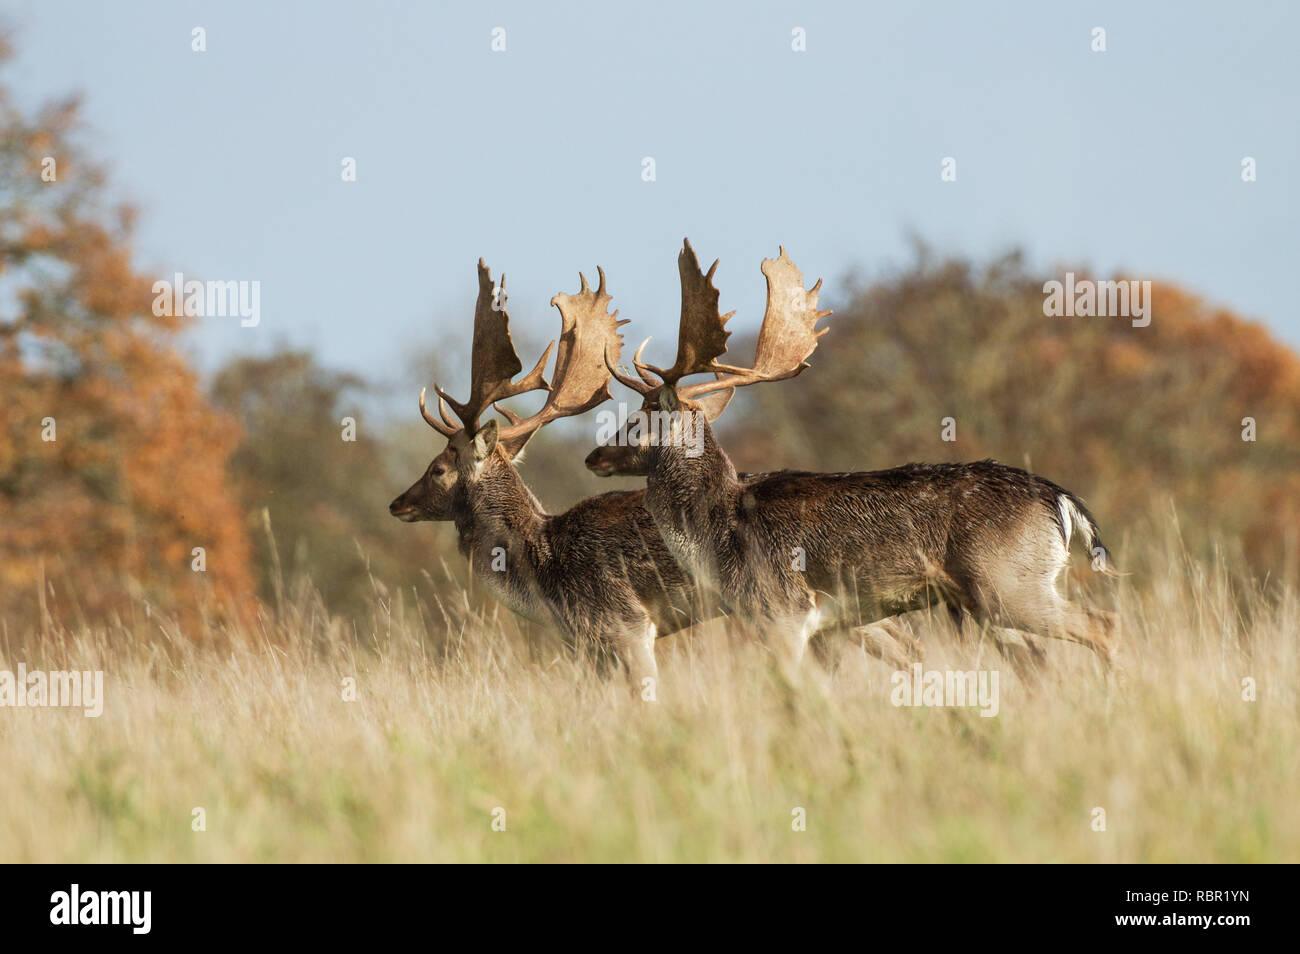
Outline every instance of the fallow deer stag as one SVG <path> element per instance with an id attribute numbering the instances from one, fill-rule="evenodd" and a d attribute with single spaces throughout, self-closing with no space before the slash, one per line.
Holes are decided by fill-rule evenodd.
<path id="1" fill-rule="evenodd" d="M 625 666 L 634 688 L 657 676 L 653 647 L 655 639 L 691 624 L 696 591 L 665 546 L 642 502 L 642 491 L 613 492 L 589 498 L 560 514 L 547 514 L 513 466 L 530 437 L 550 421 L 587 412 L 610 397 L 606 355 L 617 356 L 621 346 L 616 312 L 609 314 L 604 272 L 594 292 L 583 277 L 577 295 L 558 294 L 551 300 L 561 313 L 562 331 L 551 385 L 542 376 L 554 342 L 524 379 L 513 380 L 523 368 L 511 340 L 507 311 L 495 305 L 491 274 L 481 259 L 472 344 L 470 397 L 462 404 L 437 388 L 439 416 L 430 413 L 422 390 L 419 405 L 425 421 L 448 441 L 420 479 L 390 504 L 390 513 L 406 522 L 452 520 L 472 571 L 496 597 L 521 616 L 558 627 L 576 645 L 591 640 L 611 650 Z M 525 420 L 495 403 L 534 390 L 548 391 L 542 409 Z M 480 425 L 480 418 L 491 405 L 510 421 L 502 428 L 494 418 Z M 713 407 L 720 409 L 731 395 L 726 391 L 715 393 Z"/>
<path id="2" fill-rule="evenodd" d="M 1084 609 L 1060 597 L 1054 582 L 1068 561 L 1070 540 L 1077 533 L 1105 569 L 1108 559 L 1095 522 L 1079 498 L 1044 478 L 991 461 L 960 464 L 912 464 L 888 470 L 858 473 L 779 472 L 743 484 L 697 405 L 715 391 L 792 378 L 803 370 L 819 339 L 818 283 L 810 291 L 785 251 L 761 264 L 767 280 L 767 304 L 751 369 L 719 364 L 729 335 L 712 280 L 717 263 L 704 275 L 688 241 L 679 257 L 682 303 L 676 363 L 666 370 L 642 362 L 643 343 L 634 357 L 635 378 L 609 368 L 621 383 L 643 395 L 642 415 L 633 415 L 611 444 L 594 449 L 585 462 L 596 475 L 631 474 L 647 476 L 645 504 L 672 553 L 697 581 L 715 591 L 727 610 L 749 617 L 762 637 L 797 664 L 814 632 L 864 624 L 943 601 L 959 623 L 963 611 L 992 626 L 1067 639 L 1086 645 L 1109 663 L 1117 631 L 1114 614 Z M 877 645 L 877 654 L 889 658 L 911 649 L 906 640 L 895 647 Z M 714 379 L 680 386 L 681 379 L 699 373 L 713 373 Z"/>

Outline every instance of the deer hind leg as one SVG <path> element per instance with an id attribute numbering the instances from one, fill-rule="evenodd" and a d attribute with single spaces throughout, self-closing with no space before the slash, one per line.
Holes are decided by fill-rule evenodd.
<path id="1" fill-rule="evenodd" d="M 1023 528 L 1020 536 L 997 541 L 999 555 L 987 554 L 963 576 L 971 583 L 965 589 L 971 605 L 994 625 L 1074 642 L 1089 647 L 1108 669 L 1113 659 L 1117 633 L 1116 619 L 1112 613 L 1087 609 L 1063 598 L 1056 588 L 1056 580 L 1069 561 L 1069 553 L 1055 527 L 1038 522 Z"/>
<path id="2" fill-rule="evenodd" d="M 1117 617 L 1107 611 L 1088 609 L 1064 599 L 1058 594 L 1052 585 L 1036 591 L 1021 592 L 1004 599 L 993 615 L 994 624 L 1022 631 L 1066 640 L 1088 646 L 1108 668 L 1113 661 L 1117 640 Z"/>
<path id="3" fill-rule="evenodd" d="M 1038 684 L 1047 667 L 1047 657 L 1041 639 L 1029 632 L 1001 627 L 993 627 L 989 633 L 1001 657 L 1009 662 L 1018 677 L 1024 682 L 1030 684 Z"/>
<path id="4" fill-rule="evenodd" d="M 1114 663 L 1114 657 L 1119 645 L 1119 618 L 1114 612 L 1084 607 L 1067 602 L 1068 610 L 1067 632 L 1071 634 L 1069 637 L 1096 649 L 1109 665 Z"/>
<path id="5" fill-rule="evenodd" d="M 973 640 L 964 625 L 966 616 L 972 616 L 988 634 L 1000 656 L 1008 662 L 1019 677 L 1026 682 L 1037 683 L 1047 666 L 1046 653 L 1039 638 L 1030 633 L 992 624 L 984 613 L 977 609 L 967 610 L 961 603 L 948 603 L 949 612 L 958 636 L 958 643 L 969 650 Z"/>

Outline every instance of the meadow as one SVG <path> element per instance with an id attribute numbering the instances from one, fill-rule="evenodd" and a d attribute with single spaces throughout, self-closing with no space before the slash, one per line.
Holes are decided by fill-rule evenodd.
<path id="1" fill-rule="evenodd" d="M 1161 570 L 1092 589 L 1122 616 L 1121 668 L 1107 676 L 1085 648 L 1050 642 L 1051 671 L 1034 686 L 1018 679 L 983 638 L 959 644 L 945 614 L 914 613 L 906 620 L 926 645 L 926 668 L 999 669 L 1001 698 L 997 717 L 983 718 L 975 708 L 896 707 L 890 703 L 891 669 L 849 646 L 832 675 L 812 664 L 790 682 L 736 622 L 716 621 L 659 641 L 659 701 L 648 705 L 547 634 L 463 590 L 450 601 L 426 603 L 373 582 L 372 615 L 364 626 L 333 619 L 304 583 L 291 588 L 251 626 L 201 624 L 196 632 L 144 611 L 106 627 L 67 628 L 53 621 L 39 641 L 4 632 L 0 668 L 103 668 L 106 698 L 100 719 L 67 708 L 0 711 L 0 860 L 8 862 L 526 862 L 1294 862 L 1300 859 L 1300 696 L 1300 604 L 1294 591 L 1244 577 L 1230 555 L 1197 563 L 1171 539 L 1147 559 Z"/>
<path id="2" fill-rule="evenodd" d="M 354 17 L 224 17 L 210 49 L 170 15 L 88 5 L 77 14 L 0 19 L 0 536 L 0 862 L 1298 862 L 1300 853 L 1300 353 L 1287 276 L 1295 191 L 1269 170 L 1294 167 L 1295 135 L 1278 122 L 1294 61 L 1256 41 L 1295 33 L 1258 16 L 1214 19 L 1219 56 L 1198 58 L 1206 17 L 1154 17 L 1109 25 L 1126 39 L 1107 55 L 1077 18 L 1008 12 L 998 22 L 902 15 L 882 57 L 863 57 L 847 21 L 787 39 L 792 23 L 691 11 L 686 30 L 657 8 L 627 22 L 576 15 L 526 13 L 506 55 L 478 16 L 383 28 L 358 46 Z M 451 523 L 409 525 L 385 507 L 425 471 L 451 435 L 419 412 L 422 388 L 501 397 L 478 369 L 542 366 L 559 406 L 578 354 L 600 375 L 616 328 L 589 352 L 559 305 L 608 266 L 612 308 L 629 320 L 615 365 L 654 333 L 647 360 L 667 362 L 678 295 L 710 326 L 679 358 L 812 360 L 799 377 L 742 390 L 715 432 L 738 470 L 842 472 L 990 458 L 1040 474 L 1086 499 L 1123 576 L 1102 580 L 1079 553 L 1063 586 L 1120 618 L 1119 667 L 1107 671 L 1085 647 L 1047 640 L 1048 672 L 1024 682 L 981 633 L 957 634 L 945 611 L 910 614 L 930 672 L 997 672 L 997 708 L 895 705 L 894 670 L 849 644 L 827 646 L 839 665 L 785 673 L 737 619 L 711 620 L 660 641 L 654 703 L 543 628 L 514 617 L 468 572 Z M 620 405 L 639 407 L 634 380 L 586 419 L 556 420 L 530 445 L 521 476 L 550 514 L 644 478 L 599 477 L 582 465 Z M 1122 151 L 1074 148 L 1080 109 L 1107 116 L 1132 102 L 1168 127 Z M 103 678 L 102 712 L 8 703 L 20 671 L 67 689 L 73 670 Z M 797 277 L 762 260 L 789 247 L 800 275 L 805 326 L 764 338 L 761 298 Z M 571 148 L 500 148 L 502 129 L 539 144 L 572 127 L 574 93 L 598 124 Z M 719 265 L 715 295 L 673 263 L 685 232 Z M 194 150 L 221 122 L 248 129 L 259 149 Z M 844 92 L 866 88 L 898 94 L 870 97 L 843 123 Z M 532 393 L 509 398 L 514 415 L 549 406 Z M 296 78 L 291 109 L 277 98 L 286 62 Z M 453 110 L 436 123 L 409 108 L 427 101 Z M 816 339 L 806 306 L 834 309 Z M 799 122 L 787 136 L 755 111 Z M 176 130 L 148 123 L 166 101 Z"/>

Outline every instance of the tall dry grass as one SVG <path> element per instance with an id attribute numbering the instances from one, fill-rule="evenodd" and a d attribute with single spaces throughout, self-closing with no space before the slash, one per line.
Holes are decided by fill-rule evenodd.
<path id="1" fill-rule="evenodd" d="M 908 621 L 927 645 L 926 667 L 999 668 L 1001 695 L 998 717 L 982 719 L 974 709 L 897 708 L 890 704 L 890 669 L 851 650 L 831 678 L 809 670 L 791 685 L 739 628 L 713 624 L 660 642 L 661 683 L 657 705 L 633 699 L 620 677 L 602 679 L 550 637 L 464 594 L 451 605 L 426 604 L 376 586 L 372 618 L 358 627 L 329 618 L 305 588 L 285 592 L 256 630 L 187 632 L 143 613 L 107 628 L 69 629 L 54 623 L 42 638 L 5 634 L 0 668 L 104 669 L 105 713 L 93 720 L 74 710 L 0 708 L 0 861 L 1167 861 L 1300 861 L 1299 603 L 1293 591 L 1239 578 L 1231 557 L 1195 564 L 1172 541 L 1163 548 L 1159 575 L 1121 580 L 1099 595 L 1120 611 L 1125 632 L 1122 676 L 1105 677 L 1085 648 L 1052 642 L 1052 672 L 1035 690 L 1017 679 L 985 642 L 960 649 L 943 617 L 916 614 Z M 343 679 L 356 679 L 356 701 L 343 701 Z M 1244 678 L 1256 680 L 1257 700 L 1243 701 Z M 206 831 L 191 830 L 196 807 L 205 809 Z M 796 807 L 806 813 L 806 831 L 791 830 Z M 1094 808 L 1106 810 L 1106 831 L 1094 831 Z M 504 809 L 505 832 L 491 826 L 497 808 Z"/>

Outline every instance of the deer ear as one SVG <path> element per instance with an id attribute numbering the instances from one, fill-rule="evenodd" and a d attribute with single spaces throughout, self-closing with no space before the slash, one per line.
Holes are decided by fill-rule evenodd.
<path id="1" fill-rule="evenodd" d="M 709 422 L 714 421 L 720 416 L 734 396 L 736 390 L 732 388 L 726 390 L 708 393 L 700 397 L 696 402 Z"/>
<path id="2" fill-rule="evenodd" d="M 475 462 L 480 462 L 486 459 L 495 449 L 498 443 L 499 431 L 496 419 L 490 419 L 487 423 L 481 426 L 476 433 L 473 440 L 473 454 Z"/>
<path id="3" fill-rule="evenodd" d="M 674 386 L 670 384 L 666 384 L 661 387 L 658 399 L 659 410 L 670 413 L 680 410 L 680 400 Z"/>
<path id="4" fill-rule="evenodd" d="M 538 431 L 534 430 L 514 438 L 508 439 L 500 442 L 508 458 L 513 461 L 520 459 L 525 446 L 532 437 Z"/>

